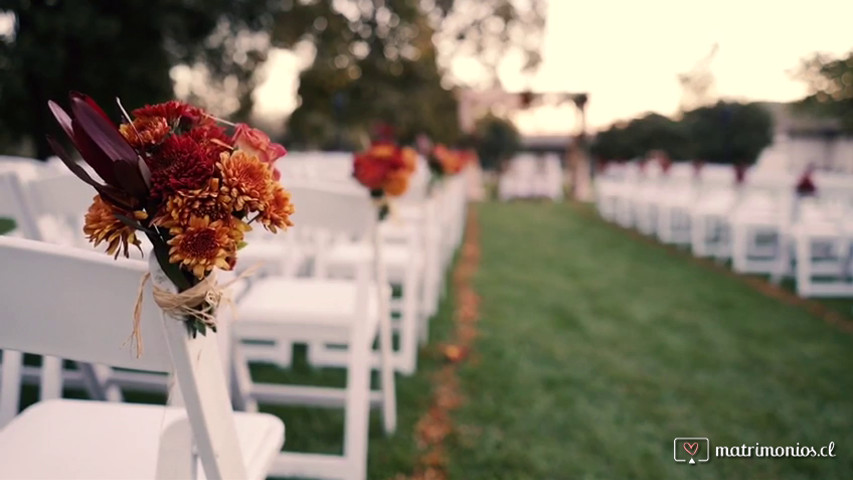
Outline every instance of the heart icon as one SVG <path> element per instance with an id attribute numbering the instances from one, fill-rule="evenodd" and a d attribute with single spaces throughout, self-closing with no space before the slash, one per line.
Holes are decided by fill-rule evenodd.
<path id="1" fill-rule="evenodd" d="M 690 455 L 693 456 L 698 452 L 698 448 L 699 446 L 698 442 L 685 442 L 683 445 L 684 450 Z"/>

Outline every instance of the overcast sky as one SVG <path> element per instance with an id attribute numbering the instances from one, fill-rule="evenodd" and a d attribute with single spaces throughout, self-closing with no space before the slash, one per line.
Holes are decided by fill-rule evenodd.
<path id="1" fill-rule="evenodd" d="M 690 70 L 718 43 L 719 49 L 709 66 L 716 79 L 716 92 L 725 99 L 793 101 L 806 95 L 805 85 L 792 78 L 789 72 L 799 64 L 799 60 L 817 51 L 841 55 L 853 49 L 853 0 L 768 1 L 764 0 L 717 0 L 710 2 L 675 0 L 594 0 L 590 1 L 550 0 L 543 62 L 535 77 L 523 77 L 510 61 L 502 71 L 502 79 L 509 90 L 586 91 L 590 93 L 589 124 L 594 128 L 651 111 L 672 115 L 677 109 L 682 94 L 676 75 Z M 268 80 L 258 93 L 260 113 L 281 114 L 295 109 L 295 94 L 298 59 L 288 52 L 276 52 L 270 65 Z M 574 127 L 574 115 L 568 107 L 545 109 L 517 116 L 516 120 L 525 132 L 558 133 Z"/>

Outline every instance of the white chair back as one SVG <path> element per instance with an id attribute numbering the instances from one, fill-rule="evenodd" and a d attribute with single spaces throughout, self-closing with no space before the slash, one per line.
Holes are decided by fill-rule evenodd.
<path id="1" fill-rule="evenodd" d="M 56 175 L 45 176 L 29 181 L 25 186 L 25 193 L 34 213 L 40 218 L 43 226 L 47 222 L 51 222 L 43 232 L 43 240 L 68 245 L 90 248 L 82 230 L 84 223 L 85 214 L 97 193 L 93 188 L 80 180 L 69 172 L 63 172 Z"/>
<path id="2" fill-rule="evenodd" d="M 208 478 L 246 478 L 246 472 L 237 438 L 216 338 L 212 333 L 190 338 L 181 320 L 161 314 L 145 291 L 140 330 L 144 336 L 144 355 L 138 358 L 125 347 L 131 327 L 130 320 L 141 276 L 151 268 L 153 281 L 161 288 L 174 288 L 156 266 L 156 260 L 151 259 L 149 265 L 135 260 L 114 261 L 103 254 L 10 237 L 0 237 L 0 302 L 4 307 L 0 329 L 0 349 L 58 356 L 76 361 L 140 370 L 160 372 L 174 371 L 187 412 L 199 457 Z M 187 472 L 195 461 L 187 448 L 179 454 L 187 454 Z M 174 459 L 161 459 L 160 465 L 175 465 Z M 18 380 L 4 377 L 2 383 Z"/>
<path id="3" fill-rule="evenodd" d="M 13 171 L 0 171 L 0 217 L 8 218 L 14 221 L 16 226 L 14 233 L 26 238 L 35 239 L 41 239 L 37 223 L 35 221 L 35 215 L 30 206 L 24 199 L 24 191 L 17 173 Z"/>
<path id="4" fill-rule="evenodd" d="M 371 227 L 376 221 L 376 211 L 367 192 L 363 190 L 343 189 L 319 184 L 311 186 L 307 185 L 288 187 L 296 210 L 292 217 L 295 226 L 301 228 L 320 229 L 343 233 L 356 237 L 362 237 L 369 233 Z"/>

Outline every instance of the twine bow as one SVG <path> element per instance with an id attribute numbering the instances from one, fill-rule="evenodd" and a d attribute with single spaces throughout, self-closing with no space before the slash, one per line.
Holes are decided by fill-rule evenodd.
<path id="1" fill-rule="evenodd" d="M 233 303 L 226 289 L 238 281 L 254 274 L 262 266 L 258 263 L 247 269 L 235 278 L 221 285 L 217 283 L 216 274 L 214 270 L 200 282 L 189 289 L 176 293 L 161 289 L 156 284 L 152 284 L 152 295 L 155 302 L 166 314 L 173 318 L 182 320 L 188 317 L 192 317 L 202 322 L 205 326 L 215 328 L 216 324 L 216 310 L 223 301 L 233 309 Z M 143 343 L 141 331 L 141 318 L 144 288 L 151 276 L 151 272 L 146 272 L 140 281 L 133 316 L 133 329 L 128 341 L 134 341 L 137 352 L 137 359 L 143 355 Z"/>

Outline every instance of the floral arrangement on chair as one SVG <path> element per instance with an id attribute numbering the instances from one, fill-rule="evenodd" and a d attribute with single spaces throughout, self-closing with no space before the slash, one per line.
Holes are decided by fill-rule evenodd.
<path id="1" fill-rule="evenodd" d="M 417 153 L 413 149 L 406 147 L 402 148 L 390 141 L 382 140 L 373 143 L 366 151 L 354 154 L 353 175 L 357 181 L 369 189 L 371 196 L 377 204 L 380 220 L 384 219 L 389 212 L 388 197 L 395 197 L 404 194 L 408 188 L 409 180 L 417 165 Z"/>
<path id="2" fill-rule="evenodd" d="M 141 249 L 137 232 L 142 232 L 151 243 L 158 265 L 177 288 L 181 300 L 165 299 L 165 292 L 155 289 L 155 299 L 162 308 L 183 317 L 191 335 L 216 329 L 213 316 L 221 296 L 215 281 L 214 268 L 233 270 L 239 249 L 244 245 L 244 235 L 256 221 L 272 232 L 292 226 L 290 217 L 294 210 L 289 194 L 278 181 L 280 174 L 274 166 L 275 161 L 286 154 L 285 147 L 271 142 L 267 134 L 243 124 L 226 124 L 234 129 L 230 135 L 221 121 L 199 108 L 175 100 L 136 109 L 130 115 L 122 109 L 123 118 L 118 126 L 91 98 L 74 92 L 70 96 L 70 114 L 53 101 L 49 102 L 50 109 L 84 161 L 91 167 L 103 183 L 96 180 L 71 158 L 59 142 L 49 136 L 48 141 L 56 154 L 73 173 L 97 191 L 85 219 L 84 232 L 95 246 L 106 243 L 108 254 L 128 256 L 131 245 Z"/>
<path id="3" fill-rule="evenodd" d="M 462 159 L 458 152 L 450 149 L 442 144 L 437 144 L 432 149 L 427 158 L 429 166 L 434 178 L 440 179 L 457 174 L 463 167 Z"/>
<path id="4" fill-rule="evenodd" d="M 444 179 L 459 173 L 470 163 L 477 162 L 478 160 L 476 152 L 472 149 L 462 150 L 453 150 L 448 148 L 442 144 L 436 144 L 429 152 L 427 158 L 431 173 L 430 186 L 430 191 L 438 183 L 442 182 Z"/>

